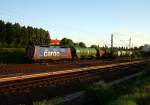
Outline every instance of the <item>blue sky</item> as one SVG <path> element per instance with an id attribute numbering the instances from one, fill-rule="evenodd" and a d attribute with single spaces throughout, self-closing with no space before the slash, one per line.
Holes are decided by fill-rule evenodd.
<path id="1" fill-rule="evenodd" d="M 13 22 L 18 22 L 22 25 L 31 25 L 31 26 L 44 28 L 50 32 L 51 38 L 55 38 L 60 39 L 64 37 L 70 38 L 76 42 L 82 41 L 86 43 L 87 45 L 96 44 L 102 45 L 107 44 L 109 47 L 110 39 L 110 34 L 114 32 L 114 46 L 128 46 L 128 41 L 131 36 L 132 40 L 132 46 L 138 46 L 142 44 L 150 43 L 150 0 L 0 0 L 0 19 L 7 21 Z"/>

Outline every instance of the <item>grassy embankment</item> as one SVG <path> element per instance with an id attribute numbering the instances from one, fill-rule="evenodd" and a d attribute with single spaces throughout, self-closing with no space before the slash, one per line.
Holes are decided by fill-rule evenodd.
<path id="1" fill-rule="evenodd" d="M 8 64 L 21 63 L 25 62 L 24 61 L 24 59 L 25 49 L 23 48 L 0 48 L 0 66 L 4 66 Z"/>
<path id="2" fill-rule="evenodd" d="M 63 105 L 150 105 L 150 72 L 148 69 L 147 72 L 137 77 L 130 80 L 128 80 L 119 84 L 109 87 L 105 82 L 101 81 L 92 85 L 88 86 L 84 95 L 85 96 L 80 97 L 80 99 L 67 103 L 63 103 Z M 48 101 L 46 100 L 38 102 L 35 102 L 34 105 L 62 105 L 56 99 L 53 101 Z M 149 69 L 150 65 L 146 67 Z"/>
<path id="3" fill-rule="evenodd" d="M 130 80 L 128 80 L 119 84 L 109 87 L 108 87 L 106 83 L 102 82 L 99 82 L 94 84 L 90 86 L 86 89 L 86 93 L 83 99 L 83 101 L 82 105 L 150 105 L 150 70 L 148 70 L 150 66 L 150 65 L 148 66 L 146 66 L 147 72 L 137 77 Z"/>
<path id="4" fill-rule="evenodd" d="M 103 82 L 99 82 L 87 88 L 83 103 L 82 105 L 150 105 L 150 78 L 148 74 L 145 74 L 136 78 L 120 84 L 110 87 L 109 87 Z"/>

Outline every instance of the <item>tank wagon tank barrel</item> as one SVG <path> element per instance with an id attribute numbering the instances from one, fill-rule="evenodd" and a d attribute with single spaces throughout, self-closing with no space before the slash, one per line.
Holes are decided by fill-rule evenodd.
<path id="1" fill-rule="evenodd" d="M 94 48 L 80 48 L 74 47 L 73 50 L 74 57 L 78 58 L 76 59 L 87 58 L 96 58 L 97 52 L 98 51 Z"/>

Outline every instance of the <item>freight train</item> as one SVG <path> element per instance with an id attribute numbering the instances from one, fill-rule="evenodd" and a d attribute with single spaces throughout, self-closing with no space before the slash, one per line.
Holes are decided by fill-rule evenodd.
<path id="1" fill-rule="evenodd" d="M 50 61 L 59 60 L 70 60 L 83 59 L 100 58 L 107 58 L 111 57 L 111 54 L 109 49 L 104 49 L 106 48 L 101 49 L 91 48 L 82 48 L 80 47 L 66 48 L 58 46 L 30 46 L 26 48 L 26 56 L 25 56 L 28 60 L 37 61 L 46 60 Z M 132 53 L 128 51 L 129 52 L 125 51 L 118 51 L 116 52 L 117 51 L 113 52 L 113 56 L 124 56 L 130 53 L 131 55 Z"/>

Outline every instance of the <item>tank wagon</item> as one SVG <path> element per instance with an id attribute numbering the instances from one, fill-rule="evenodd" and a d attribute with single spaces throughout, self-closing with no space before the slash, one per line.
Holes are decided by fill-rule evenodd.
<path id="1" fill-rule="evenodd" d="M 118 51 L 114 51 L 113 54 L 114 56 L 119 57 L 126 57 L 132 55 L 134 53 L 132 51 L 120 50 L 116 50 Z"/>
<path id="2" fill-rule="evenodd" d="M 91 58 L 96 58 L 97 54 L 97 50 L 94 48 L 79 48 L 75 47 L 72 49 L 73 55 L 73 57 L 78 59 Z"/>

